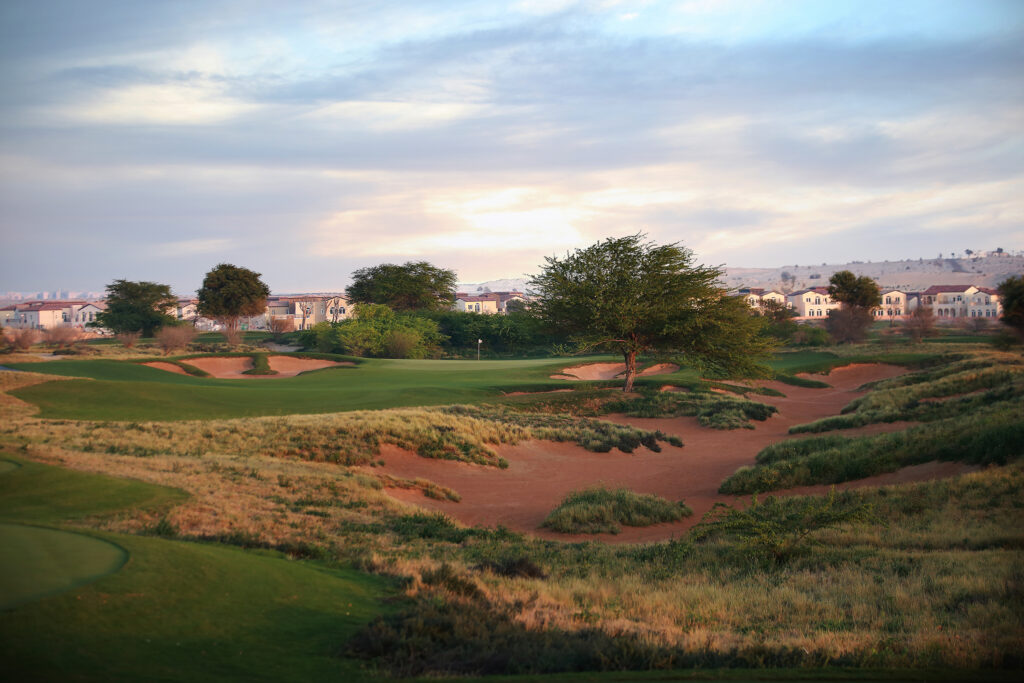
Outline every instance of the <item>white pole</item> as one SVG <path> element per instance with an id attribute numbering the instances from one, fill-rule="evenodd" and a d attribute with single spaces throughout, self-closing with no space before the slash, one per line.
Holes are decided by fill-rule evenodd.
<path id="1" fill-rule="evenodd" d="M 477 359 L 479 362 L 480 358 L 480 350 L 482 342 L 482 341 L 483 340 L 478 338 L 478 357 Z"/>

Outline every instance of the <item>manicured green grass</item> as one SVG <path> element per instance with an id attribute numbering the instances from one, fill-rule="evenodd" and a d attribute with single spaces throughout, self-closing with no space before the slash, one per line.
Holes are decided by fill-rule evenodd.
<path id="1" fill-rule="evenodd" d="M 146 483 L 93 474 L 87 474 L 14 458 L 8 452 L 0 463 L 10 462 L 19 467 L 0 475 L 0 520 L 36 523 L 50 523 L 84 517 L 107 516 L 129 508 L 155 510 L 165 509 L 185 500 L 188 495 L 178 490 Z"/>
<path id="2" fill-rule="evenodd" d="M 566 360 L 482 361 L 457 361 L 368 359 L 353 367 L 331 368 L 294 377 L 259 380 L 225 380 L 184 376 L 128 362 L 75 360 L 13 365 L 16 369 L 93 379 L 37 384 L 10 393 L 41 408 L 41 417 L 106 420 L 172 420 L 226 418 L 270 415 L 326 413 L 352 410 L 478 402 L 500 398 L 503 390 L 551 386 L 550 375 L 569 365 L 610 360 L 605 356 Z M 565 382 L 567 388 L 579 383 Z"/>
<path id="3" fill-rule="evenodd" d="M 86 584 L 120 569 L 128 559 L 127 552 L 118 545 L 83 534 L 25 525 L 0 523 L 0 611 Z"/>
<path id="4" fill-rule="evenodd" d="M 93 532 L 78 538 L 123 549 L 131 558 L 122 568 L 85 586 L 5 610 L 0 621 L 0 653 L 5 679 L 43 681 L 206 681 L 357 680 L 365 676 L 356 663 L 337 656 L 342 644 L 372 617 L 383 612 L 378 599 L 387 591 L 387 581 L 349 570 L 331 569 L 285 559 L 274 553 L 247 552 L 231 548 L 142 537 Z M 126 505 L 146 505 L 178 499 L 181 493 L 138 482 L 123 481 L 26 462 L 0 477 L 0 517 L 29 523 L 48 522 L 71 516 L 106 514 Z M 14 534 L 4 534 L 4 540 L 24 545 L 15 536 L 24 527 L 14 526 Z M 14 575 L 20 588 L 30 584 L 30 577 Z"/>

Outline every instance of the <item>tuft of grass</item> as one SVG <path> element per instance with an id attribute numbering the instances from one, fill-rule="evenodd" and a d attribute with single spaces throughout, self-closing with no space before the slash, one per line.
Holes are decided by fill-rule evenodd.
<path id="1" fill-rule="evenodd" d="M 785 384 L 805 388 L 829 388 L 831 385 L 819 380 L 808 379 L 789 374 L 779 373 L 775 375 L 774 379 Z"/>
<path id="2" fill-rule="evenodd" d="M 611 490 L 603 487 L 595 487 L 571 493 L 550 513 L 541 526 L 561 533 L 610 533 L 615 534 L 621 532 L 621 525 L 637 527 L 648 526 L 659 523 L 677 521 L 692 514 L 692 510 L 682 502 L 672 502 L 651 494 L 639 494 L 624 488 Z"/>
<path id="3" fill-rule="evenodd" d="M 241 374 L 263 376 L 275 375 L 279 373 L 271 368 L 268 359 L 268 354 L 264 353 L 251 354 L 253 363 L 253 367 L 245 371 Z"/>

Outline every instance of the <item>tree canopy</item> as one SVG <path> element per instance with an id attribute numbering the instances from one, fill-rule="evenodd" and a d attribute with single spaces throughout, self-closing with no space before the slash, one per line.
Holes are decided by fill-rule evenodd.
<path id="1" fill-rule="evenodd" d="M 383 304 L 397 311 L 426 310 L 442 310 L 450 308 L 453 303 L 457 279 L 454 271 L 436 267 L 426 261 L 407 262 L 403 265 L 391 264 L 382 264 L 357 270 L 352 273 L 353 281 L 346 292 L 353 303 Z"/>
<path id="2" fill-rule="evenodd" d="M 680 360 L 703 370 L 721 374 L 762 375 L 767 371 L 759 361 L 767 355 L 772 343 L 760 334 L 762 322 L 751 314 L 745 301 L 725 295 L 717 283 L 722 271 L 694 263 L 693 252 L 676 244 L 658 245 L 646 242 L 643 233 L 620 238 L 610 238 L 562 258 L 548 257 L 541 273 L 529 283 L 538 298 L 531 308 L 541 318 L 583 346 L 611 348 L 623 354 L 626 367 L 625 391 L 631 390 L 636 374 L 636 354 L 650 352 L 680 356 Z"/>
<path id="3" fill-rule="evenodd" d="M 1003 309 L 1002 322 L 1013 329 L 1019 335 L 1024 337 L 1024 276 L 1013 276 L 999 283 L 998 288 Z"/>
<path id="4" fill-rule="evenodd" d="M 218 265 L 205 275 L 201 288 L 197 290 L 198 298 L 197 310 L 199 314 L 219 321 L 230 329 L 237 329 L 239 317 L 258 315 L 265 311 L 266 300 L 270 293 L 269 289 L 260 279 L 260 274 L 245 268 L 223 263 Z"/>
<path id="5" fill-rule="evenodd" d="M 863 339 L 872 321 L 871 309 L 881 304 L 881 294 L 877 283 L 868 276 L 857 277 L 851 270 L 837 271 L 830 279 L 829 294 L 833 300 L 844 304 L 843 309 L 830 311 L 826 325 L 830 333 L 837 342 L 855 342 Z"/>
<path id="6" fill-rule="evenodd" d="M 828 292 L 832 299 L 851 307 L 869 310 L 881 304 L 881 294 L 877 283 L 871 278 L 867 276 L 858 277 L 850 270 L 839 271 L 832 275 Z"/>
<path id="7" fill-rule="evenodd" d="M 117 334 L 135 332 L 141 332 L 144 337 L 152 337 L 156 330 L 166 325 L 175 323 L 177 319 L 166 311 L 176 305 L 176 298 L 167 285 L 144 281 L 130 281 L 119 279 L 106 286 L 106 309 L 97 315 L 95 321 L 88 326 L 108 329 Z"/>

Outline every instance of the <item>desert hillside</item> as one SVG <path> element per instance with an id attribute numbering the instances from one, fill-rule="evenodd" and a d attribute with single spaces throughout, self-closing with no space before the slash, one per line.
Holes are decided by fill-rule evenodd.
<path id="1" fill-rule="evenodd" d="M 970 284 L 993 287 L 1009 276 L 1024 274 L 1024 255 L 994 254 L 961 258 L 908 259 L 899 261 L 853 262 L 841 264 L 793 265 L 771 268 L 725 267 L 724 283 L 731 289 L 746 286 L 789 291 L 826 284 L 833 273 L 844 270 L 872 277 L 883 287 L 893 287 L 917 292 L 935 284 Z M 461 292 L 526 290 L 528 278 L 508 278 L 478 283 L 461 283 L 458 287 Z"/>

